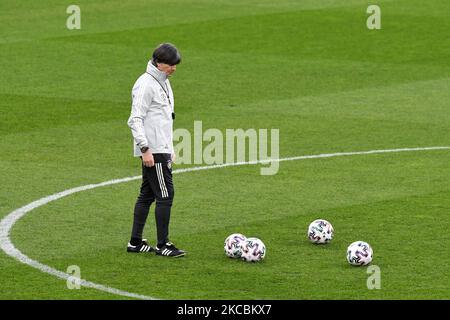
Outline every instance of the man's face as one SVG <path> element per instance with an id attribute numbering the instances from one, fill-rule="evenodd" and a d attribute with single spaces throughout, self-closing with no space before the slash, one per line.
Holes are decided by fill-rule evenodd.
<path id="1" fill-rule="evenodd" d="M 172 75 L 176 70 L 176 65 L 170 65 L 163 63 L 157 63 L 157 66 L 159 70 L 163 72 L 168 76 Z"/>

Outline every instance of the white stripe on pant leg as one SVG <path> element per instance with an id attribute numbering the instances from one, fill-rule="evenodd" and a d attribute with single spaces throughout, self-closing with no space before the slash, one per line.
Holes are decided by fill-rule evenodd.
<path id="1" fill-rule="evenodd" d="M 156 163 L 155 165 L 155 169 L 161 192 L 162 199 L 163 197 L 164 199 L 164 193 L 161 181 L 159 170 L 158 167 L 159 169 L 159 163 Z"/>
<path id="2" fill-rule="evenodd" d="M 168 197 L 167 187 L 166 189 L 165 182 L 162 167 L 162 163 L 159 163 L 159 167 L 158 168 L 161 180 L 162 190 L 164 199 Z"/>
<path id="3" fill-rule="evenodd" d="M 156 168 L 157 175 L 160 186 L 161 194 L 162 198 L 164 198 L 166 197 L 164 188 L 162 183 L 163 181 L 163 177 L 161 177 L 161 173 L 160 168 L 161 163 L 157 163 Z"/>
<path id="4" fill-rule="evenodd" d="M 168 197 L 168 193 L 167 188 L 166 186 L 163 172 L 162 163 L 160 163 L 160 171 L 162 180 L 162 184 L 165 191 L 166 197 Z"/>
<path id="5" fill-rule="evenodd" d="M 161 181 L 160 180 L 158 169 L 158 163 L 155 163 L 155 171 L 157 175 L 157 178 L 161 192 L 162 193 Z"/>
<path id="6" fill-rule="evenodd" d="M 168 197 L 168 193 L 165 185 L 164 178 L 162 170 L 162 165 L 161 163 L 157 163 L 156 168 L 158 179 L 159 182 L 162 195 L 162 198 L 166 198 Z"/>

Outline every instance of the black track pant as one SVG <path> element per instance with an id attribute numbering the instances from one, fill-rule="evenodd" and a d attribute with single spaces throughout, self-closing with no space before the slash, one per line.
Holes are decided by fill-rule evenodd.
<path id="1" fill-rule="evenodd" d="M 134 218 L 131 239 L 142 239 L 142 235 L 151 204 L 156 200 L 155 216 L 157 233 L 157 242 L 159 247 L 169 241 L 168 237 L 171 208 L 174 196 L 174 190 L 172 178 L 172 163 L 170 154 L 153 154 L 155 165 L 151 167 L 145 167 L 142 163 L 142 182 L 139 195 L 136 202 L 134 210 Z"/>

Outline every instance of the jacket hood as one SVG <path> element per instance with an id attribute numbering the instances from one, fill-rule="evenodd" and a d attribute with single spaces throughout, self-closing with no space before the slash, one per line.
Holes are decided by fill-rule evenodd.
<path id="1" fill-rule="evenodd" d="M 148 73 L 154 77 L 159 81 L 162 83 L 163 83 L 166 81 L 167 77 L 167 75 L 152 64 L 152 60 L 151 59 L 148 63 L 146 71 Z"/>

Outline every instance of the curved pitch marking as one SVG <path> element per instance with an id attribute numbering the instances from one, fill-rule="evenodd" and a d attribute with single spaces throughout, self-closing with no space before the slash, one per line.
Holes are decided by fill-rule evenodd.
<path id="1" fill-rule="evenodd" d="M 116 179 L 96 184 L 91 184 L 70 189 L 42 198 L 13 211 L 3 218 L 0 222 L 0 247 L 5 253 L 21 262 L 46 273 L 64 280 L 68 280 L 72 275 L 55 269 L 30 258 L 17 249 L 13 244 L 9 237 L 10 231 L 16 222 L 32 210 L 51 202 L 75 193 L 105 186 L 136 180 L 141 178 L 141 176 L 135 176 L 120 179 Z M 265 164 L 272 162 L 276 162 L 300 160 L 337 157 L 342 156 L 367 155 L 372 154 L 392 153 L 433 150 L 443 150 L 450 149 L 450 147 L 425 147 L 421 148 L 408 148 L 352 152 L 334 153 L 313 155 L 299 156 L 268 160 L 241 162 L 179 169 L 173 171 L 174 174 L 194 171 L 215 169 L 219 168 L 244 165 Z M 113 288 L 85 280 L 81 279 L 79 284 L 82 286 L 95 289 L 109 293 L 133 298 L 149 300 L 156 300 L 157 298 L 129 292 Z"/>

